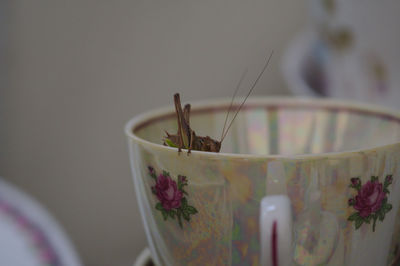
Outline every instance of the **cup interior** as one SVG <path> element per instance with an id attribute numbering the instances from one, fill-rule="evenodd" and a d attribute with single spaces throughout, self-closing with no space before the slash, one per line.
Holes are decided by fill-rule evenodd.
<path id="1" fill-rule="evenodd" d="M 222 144 L 221 153 L 264 155 L 287 155 L 316 154 L 336 152 L 345 152 L 357 150 L 369 149 L 400 142 L 400 116 L 396 113 L 387 112 L 365 105 L 345 104 L 340 102 L 320 100 L 295 100 L 251 99 L 245 104 L 230 127 Z M 193 105 L 190 115 L 190 126 L 195 132 L 197 136 L 207 136 L 220 141 L 230 102 L 226 100 L 217 103 Z M 162 145 L 166 130 L 169 134 L 177 134 L 177 120 L 174 110 L 151 115 L 133 125 L 132 132 L 137 137 L 146 141 Z M 227 122 L 228 126 L 239 104 L 234 103 Z"/>

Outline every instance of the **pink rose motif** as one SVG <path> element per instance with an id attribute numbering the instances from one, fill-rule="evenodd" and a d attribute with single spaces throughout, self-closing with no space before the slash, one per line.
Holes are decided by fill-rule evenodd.
<path id="1" fill-rule="evenodd" d="M 166 171 L 159 175 L 157 175 L 156 170 L 152 166 L 148 166 L 148 173 L 151 178 L 155 181 L 155 185 L 151 187 L 152 193 L 156 196 L 159 201 L 155 205 L 155 209 L 161 213 L 165 222 L 169 219 L 177 220 L 179 227 L 183 230 L 183 221 L 190 222 L 191 216 L 197 214 L 198 212 L 196 208 L 190 205 L 186 196 L 189 196 L 187 191 L 185 191 L 185 187 L 188 186 L 188 178 L 182 175 L 178 175 L 176 182 L 171 178 L 169 173 Z"/>
<path id="2" fill-rule="evenodd" d="M 160 174 L 157 178 L 156 183 L 156 184 L 152 189 L 155 193 L 158 199 L 161 203 L 164 209 L 168 211 L 169 210 L 178 208 L 181 206 L 181 202 L 183 195 L 183 193 L 179 190 L 175 181 L 171 179 L 171 177 Z"/>
<path id="3" fill-rule="evenodd" d="M 355 197 L 354 208 L 359 211 L 359 215 L 364 218 L 368 217 L 372 213 L 377 211 L 382 207 L 382 203 L 386 196 L 386 194 L 383 190 L 383 185 L 377 181 L 369 181 L 364 184 L 358 192 L 358 195 Z"/>
<path id="4" fill-rule="evenodd" d="M 375 232 L 376 224 L 377 220 L 383 222 L 387 213 L 390 212 L 393 206 L 388 201 L 388 195 L 390 194 L 389 187 L 393 181 L 392 175 L 387 175 L 382 185 L 379 181 L 379 176 L 372 176 L 363 186 L 360 177 L 350 178 L 350 187 L 358 192 L 356 196 L 349 198 L 348 205 L 355 209 L 357 212 L 352 213 L 347 220 L 353 222 L 357 231 L 364 223 L 370 224 L 372 220 L 372 231 Z"/>

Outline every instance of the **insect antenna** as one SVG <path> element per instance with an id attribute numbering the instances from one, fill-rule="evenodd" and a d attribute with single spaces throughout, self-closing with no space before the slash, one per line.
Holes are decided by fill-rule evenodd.
<path id="1" fill-rule="evenodd" d="M 226 130 L 221 139 L 220 143 L 222 143 L 222 142 L 226 136 L 235 119 L 241 109 L 249 96 L 257 84 L 259 80 L 265 71 L 268 66 L 274 52 L 272 51 L 269 56 L 266 63 L 256 79 L 252 85 L 250 89 L 242 103 L 241 103 L 234 116 Z"/>
<path id="2" fill-rule="evenodd" d="M 228 111 L 225 119 L 224 124 L 222 131 L 221 138 L 222 140 L 225 131 L 226 125 L 231 109 L 233 105 L 233 102 L 239 89 L 241 86 L 242 82 L 248 71 L 247 67 L 244 72 L 243 72 L 239 81 L 237 85 L 234 93 L 231 100 L 230 105 L 228 109 Z"/>

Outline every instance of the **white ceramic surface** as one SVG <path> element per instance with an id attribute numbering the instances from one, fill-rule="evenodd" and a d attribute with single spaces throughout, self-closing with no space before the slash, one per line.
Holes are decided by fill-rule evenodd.
<path id="1" fill-rule="evenodd" d="M 41 205 L 28 195 L 18 189 L 1 178 L 0 179 L 0 265 L 8 266 L 44 266 L 48 265 L 57 266 L 78 266 L 82 265 L 78 255 L 61 227 Z"/>
<path id="2" fill-rule="evenodd" d="M 133 265 L 134 266 L 149 266 L 154 265 L 153 261 L 152 261 L 150 249 L 146 247 L 146 248 L 142 250 L 142 251 L 136 259 Z"/>
<path id="3" fill-rule="evenodd" d="M 175 132 L 177 125 L 173 108 L 159 109 L 139 116 L 131 120 L 126 126 L 135 189 L 151 252 L 156 263 L 162 265 L 260 265 L 264 255 L 271 254 L 270 242 L 275 230 L 277 256 L 266 255 L 266 260 L 273 265 L 288 263 L 292 265 L 389 265 L 399 253 L 396 246 L 400 244 L 400 167 L 400 116 L 398 112 L 367 105 L 333 101 L 275 98 L 256 98 L 248 100 L 222 146 L 221 153 L 214 153 L 194 151 L 188 156 L 185 150 L 179 154 L 176 148 L 162 146 L 163 131 Z M 190 126 L 200 135 L 219 136 L 230 101 L 230 100 L 205 102 L 192 105 Z M 270 203 L 261 208 L 263 197 L 281 195 L 290 199 L 290 204 Z M 263 217 L 264 210 L 273 205 L 276 212 Z M 274 220 L 280 221 L 277 227 L 271 230 Z M 288 218 L 288 209 L 292 209 L 293 219 Z"/>
<path id="4" fill-rule="evenodd" d="M 275 195 L 269 196 L 263 198 L 260 205 L 260 230 L 261 252 L 261 265 L 269 266 L 284 265 L 290 265 L 291 261 L 290 255 L 292 252 L 292 219 L 290 199 L 284 195 Z"/>

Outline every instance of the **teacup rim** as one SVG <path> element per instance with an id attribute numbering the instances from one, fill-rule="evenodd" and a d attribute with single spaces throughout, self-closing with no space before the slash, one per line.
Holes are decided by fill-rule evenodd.
<path id="1" fill-rule="evenodd" d="M 268 96 L 255 96 L 247 98 L 246 106 L 262 105 L 266 107 L 273 108 L 295 106 L 303 106 L 309 108 L 322 108 L 334 110 L 349 110 L 383 117 L 387 119 L 396 120 L 400 123 L 400 111 L 382 106 L 369 103 L 364 103 L 351 100 L 318 98 L 312 97 Z M 226 153 L 222 152 L 218 153 L 192 150 L 190 156 L 197 157 L 203 157 L 220 159 L 224 158 L 245 159 L 285 159 L 289 160 L 304 159 L 308 159 L 331 158 L 347 156 L 358 153 L 367 153 L 372 152 L 400 147 L 400 141 L 392 143 L 373 147 L 331 152 L 296 154 L 291 155 L 269 154 Z M 139 137 L 134 132 L 134 130 L 165 117 L 174 116 L 175 110 L 172 105 L 150 110 L 136 115 L 126 123 L 124 129 L 126 137 L 139 143 L 155 150 L 160 149 L 166 152 L 177 153 L 177 149 L 175 148 L 152 142 Z M 231 98 L 214 98 L 205 100 L 191 102 L 192 112 L 201 112 L 205 110 L 226 109 L 231 102 Z M 239 98 L 234 101 L 235 105 L 241 102 L 244 98 Z M 183 154 L 187 152 L 187 149 L 182 149 Z"/>

